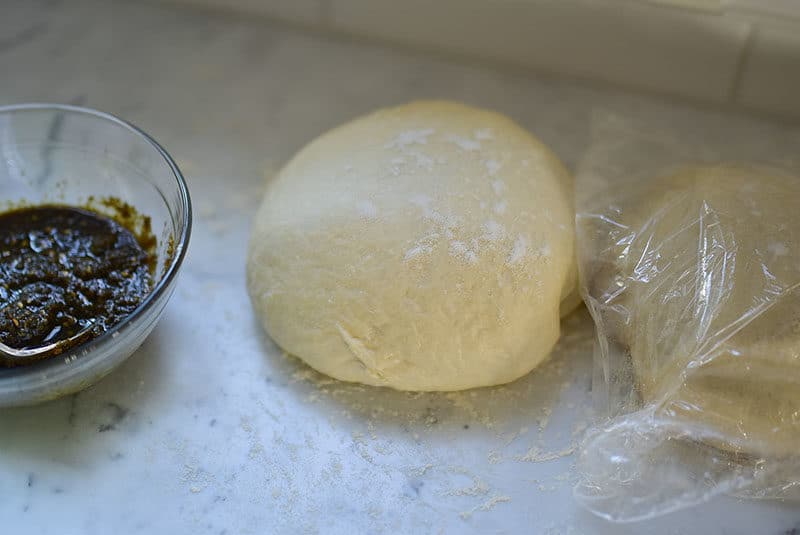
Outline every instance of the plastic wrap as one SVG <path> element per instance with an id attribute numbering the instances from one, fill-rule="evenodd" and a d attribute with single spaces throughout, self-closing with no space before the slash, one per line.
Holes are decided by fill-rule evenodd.
<path id="1" fill-rule="evenodd" d="M 749 127 L 741 131 L 726 121 L 658 127 L 600 112 L 595 116 L 591 146 L 577 173 L 578 242 L 582 292 L 597 326 L 593 390 L 606 419 L 588 432 L 578 461 L 582 479 L 575 489 L 577 500 L 596 514 L 621 522 L 649 518 L 728 493 L 761 497 L 797 497 L 800 480 L 800 177 L 793 160 L 800 151 L 800 138 L 789 128 Z"/>

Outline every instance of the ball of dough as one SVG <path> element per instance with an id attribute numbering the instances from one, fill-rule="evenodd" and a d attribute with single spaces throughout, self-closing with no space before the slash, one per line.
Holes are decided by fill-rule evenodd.
<path id="1" fill-rule="evenodd" d="M 795 454 L 800 438 L 800 303 L 800 226 L 796 214 L 800 201 L 800 179 L 764 169 L 722 165 L 689 169 L 656 182 L 619 221 L 637 234 L 629 244 L 617 277 L 626 287 L 617 306 L 628 311 L 629 320 L 620 333 L 629 348 L 640 391 L 645 402 L 655 402 L 699 437 L 725 449 L 785 455 Z"/>
<path id="2" fill-rule="evenodd" d="M 395 108 L 380 110 L 330 131 L 303 148 L 268 185 L 252 231 L 247 268 L 248 290 L 256 311 L 272 340 L 319 371 L 339 379 L 406 390 L 445 391 L 505 383 L 526 374 L 546 358 L 559 337 L 559 308 L 562 301 L 575 306 L 574 213 L 571 177 L 551 151 L 506 116 L 450 102 L 417 102 Z"/>

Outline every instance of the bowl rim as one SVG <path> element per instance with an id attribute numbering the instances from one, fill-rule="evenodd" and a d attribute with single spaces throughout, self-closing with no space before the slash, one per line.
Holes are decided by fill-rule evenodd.
<path id="1" fill-rule="evenodd" d="M 89 367 L 79 374 L 83 375 L 92 369 L 90 356 L 94 347 L 111 343 L 112 339 L 138 319 L 159 300 L 172 285 L 186 256 L 192 230 L 192 205 L 189 191 L 184 177 L 177 164 L 168 152 L 150 135 L 132 123 L 109 113 L 86 107 L 64 104 L 34 102 L 0 106 L 0 115 L 18 112 L 47 111 L 67 113 L 88 116 L 114 124 L 126 130 L 133 135 L 145 140 L 161 157 L 171 172 L 178 186 L 179 200 L 183 213 L 180 236 L 176 237 L 174 254 L 160 279 L 144 299 L 127 317 L 99 336 L 72 348 L 59 355 L 21 367 L 19 369 L 34 372 L 39 372 L 72 364 L 72 357 L 78 357 L 78 361 L 89 360 Z M 21 375 L 14 374 L 10 380 L 29 374 L 23 372 Z M 68 374 L 61 380 L 67 380 L 74 374 Z M 0 383 L 4 382 L 0 374 Z"/>

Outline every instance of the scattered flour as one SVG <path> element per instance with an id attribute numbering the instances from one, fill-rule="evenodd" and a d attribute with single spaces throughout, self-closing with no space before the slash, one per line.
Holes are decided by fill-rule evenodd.
<path id="1" fill-rule="evenodd" d="M 771 255 L 776 256 L 784 256 L 788 254 L 789 250 L 785 244 L 781 242 L 773 242 L 769 244 L 768 249 Z"/>
<path id="2" fill-rule="evenodd" d="M 498 172 L 501 167 L 501 165 L 497 160 L 491 159 L 484 162 L 485 167 L 491 176 L 493 176 Z"/>
<path id="3" fill-rule="evenodd" d="M 423 168 L 429 171 L 432 170 L 435 162 L 434 159 L 422 152 L 418 151 L 413 151 L 410 155 L 414 157 L 415 162 L 418 167 Z"/>
<path id="4" fill-rule="evenodd" d="M 486 495 L 491 490 L 488 484 L 479 478 L 474 477 L 472 486 L 449 490 L 443 494 L 449 496 L 471 496 Z"/>
<path id="5" fill-rule="evenodd" d="M 447 140 L 454 144 L 460 148 L 465 151 L 475 151 L 480 149 L 481 145 L 479 141 L 459 136 L 452 135 L 447 137 Z"/>
<path id="6" fill-rule="evenodd" d="M 360 216 L 367 219 L 376 219 L 378 215 L 378 210 L 374 203 L 368 200 L 362 200 L 357 203 L 357 209 Z"/>
<path id="7" fill-rule="evenodd" d="M 484 237 L 489 241 L 494 242 L 502 240 L 506 234 L 505 228 L 500 224 L 494 220 L 490 220 L 483 224 L 484 233 Z"/>
<path id="8" fill-rule="evenodd" d="M 541 414 L 537 419 L 538 426 L 540 431 L 544 430 L 549 424 L 550 418 L 552 414 L 552 407 L 546 406 L 542 407 Z"/>
<path id="9" fill-rule="evenodd" d="M 435 232 L 422 237 L 416 241 L 412 247 L 407 250 L 404 256 L 404 261 L 410 261 L 420 256 L 430 254 L 433 250 L 434 246 L 440 237 L 439 234 Z"/>
<path id="10" fill-rule="evenodd" d="M 345 410 L 328 420 L 338 435 L 342 435 L 356 460 L 369 465 L 369 470 L 391 470 L 392 465 L 402 474 L 423 479 L 426 486 L 442 481 L 447 472 L 464 474 L 468 477 L 437 489 L 439 496 L 448 496 L 451 503 L 460 503 L 460 517 L 467 521 L 477 512 L 491 511 L 499 504 L 512 500 L 510 489 L 493 488 L 489 474 L 498 469 L 486 467 L 502 462 L 543 463 L 572 455 L 576 450 L 574 443 L 558 451 L 567 441 L 551 443 L 552 437 L 547 439 L 541 434 L 534 447 L 518 438 L 540 426 L 540 430 L 548 426 L 557 398 L 578 404 L 570 410 L 570 420 L 584 404 L 579 398 L 558 396 L 542 398 L 539 394 L 545 385 L 565 394 L 588 383 L 583 375 L 581 380 L 571 378 L 569 360 L 554 358 L 527 379 L 515 384 L 487 389 L 435 394 L 388 392 L 332 380 L 302 365 L 300 369 L 287 371 L 291 382 L 303 380 L 316 389 L 322 401 L 329 397 L 331 405 Z M 449 464 L 454 461 L 431 451 L 429 444 L 436 436 L 451 437 L 451 433 L 463 433 L 467 442 L 482 435 L 492 442 L 482 442 L 484 455 L 475 461 L 484 467 L 482 474 L 456 470 Z M 566 320 L 569 326 L 557 351 L 572 351 L 578 344 L 591 346 L 591 329 L 577 328 L 591 323 L 579 315 Z M 561 491 L 573 475 L 569 472 L 559 471 L 553 476 L 540 478 L 530 490 L 545 492 Z M 554 463 L 549 465 L 519 464 L 519 473 L 535 475 L 562 465 Z M 589 422 L 584 419 L 565 429 L 566 439 L 576 442 Z M 189 473 L 186 481 L 201 491 L 204 486 L 204 476 Z M 243 419 L 241 424 L 257 446 L 256 426 Z M 394 437 L 389 429 L 408 426 L 405 440 Z M 428 425 L 431 409 L 437 417 L 436 425 Z M 376 423 L 385 421 L 393 423 L 385 429 Z M 264 458 L 264 453 L 258 450 L 258 460 Z M 526 406 L 521 413 L 513 407 Z M 477 430 L 477 424 L 483 424 L 486 429 Z M 298 397 L 308 402 L 312 396 Z M 552 419 L 562 421 L 560 413 Z M 492 514 L 503 514 L 502 508 Z M 300 363 L 291 356 L 291 363 Z M 471 248 L 466 240 L 463 246 Z"/>
<path id="11" fill-rule="evenodd" d="M 518 438 L 523 435 L 528 433 L 529 429 L 530 428 L 522 426 L 517 431 L 504 435 L 499 435 L 499 437 L 503 439 L 504 446 L 508 446 Z"/>
<path id="12" fill-rule="evenodd" d="M 430 469 L 434 468 L 434 464 L 429 463 L 428 464 L 410 469 L 410 473 L 411 473 L 417 476 L 422 476 L 426 474 Z"/>
<path id="13" fill-rule="evenodd" d="M 407 262 L 416 258 L 422 255 L 428 254 L 431 252 L 431 248 L 423 244 L 418 244 L 406 251 L 403 260 Z"/>
<path id="14" fill-rule="evenodd" d="M 497 180 L 492 181 L 492 187 L 494 191 L 495 195 L 499 196 L 503 194 L 506 188 L 506 184 L 501 180 L 497 179 Z"/>
<path id="15" fill-rule="evenodd" d="M 468 245 L 462 241 L 452 241 L 450 244 L 450 254 L 455 257 L 466 261 L 470 263 L 475 263 L 479 260 L 477 254 L 474 250 L 470 249 Z"/>
<path id="16" fill-rule="evenodd" d="M 385 145 L 385 148 L 396 148 L 403 149 L 416 144 L 425 145 L 429 136 L 433 134 L 436 130 L 428 128 L 429 129 L 420 129 L 404 131 L 399 134 L 392 140 Z"/>
<path id="17" fill-rule="evenodd" d="M 478 140 L 490 140 L 494 138 L 494 136 L 491 128 L 484 128 L 482 129 L 478 129 L 473 132 L 473 137 Z"/>
<path id="18" fill-rule="evenodd" d="M 475 507 L 468 511 L 461 512 L 459 516 L 465 520 L 469 519 L 472 515 L 474 513 L 478 511 L 489 511 L 493 509 L 498 503 L 511 502 L 511 496 L 499 495 L 493 496 L 483 503 Z"/>
<path id="19" fill-rule="evenodd" d="M 577 449 L 578 445 L 574 443 L 561 450 L 557 451 L 543 451 L 539 448 L 535 446 L 531 447 L 525 455 L 517 456 L 514 457 L 515 460 L 523 462 L 535 462 L 533 463 L 547 462 L 572 455 Z"/>
<path id="20" fill-rule="evenodd" d="M 421 208 L 425 212 L 430 211 L 430 206 L 432 199 L 428 196 L 424 194 L 413 195 L 410 199 L 410 202 L 414 205 Z"/>
<path id="21" fill-rule="evenodd" d="M 507 265 L 512 265 L 516 264 L 522 260 L 527 253 L 528 247 L 526 238 L 521 234 L 517 236 L 511 251 L 506 261 Z"/>

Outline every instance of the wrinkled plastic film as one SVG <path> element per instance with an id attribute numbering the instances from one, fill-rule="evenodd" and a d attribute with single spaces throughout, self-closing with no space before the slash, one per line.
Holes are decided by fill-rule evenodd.
<path id="1" fill-rule="evenodd" d="M 659 126 L 600 112 L 595 115 L 590 147 L 577 172 L 578 243 L 582 290 L 597 327 L 594 383 L 595 399 L 608 419 L 588 432 L 578 465 L 583 478 L 574 491 L 578 500 L 596 514 L 622 522 L 653 517 L 728 493 L 767 498 L 796 496 L 800 480 L 800 215 L 800 174 L 791 158 L 800 153 L 800 140 L 792 130 L 778 128 L 744 133 L 721 117 L 696 126 L 677 117 L 673 124 Z"/>

